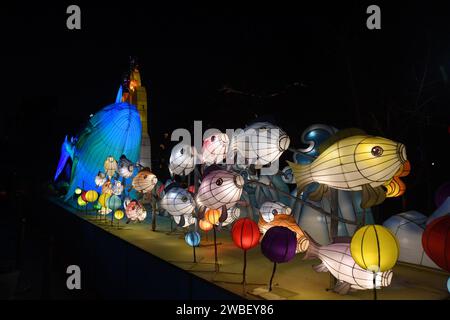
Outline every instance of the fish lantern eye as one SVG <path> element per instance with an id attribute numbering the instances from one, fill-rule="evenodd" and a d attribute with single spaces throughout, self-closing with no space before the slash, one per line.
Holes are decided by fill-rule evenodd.
<path id="1" fill-rule="evenodd" d="M 188 200 L 186 196 L 182 196 L 182 199 L 181 197 L 182 202 L 187 202 L 187 200 Z"/>
<path id="2" fill-rule="evenodd" d="M 143 179 L 146 179 L 147 177 L 147 175 L 143 175 Z"/>
<path id="3" fill-rule="evenodd" d="M 213 136 L 215 135 L 211 136 L 211 142 L 214 142 L 215 140 L 215 136 Z"/>
<path id="4" fill-rule="evenodd" d="M 183 155 L 184 154 L 184 150 L 183 147 L 180 151 L 180 154 Z"/>
<path id="5" fill-rule="evenodd" d="M 376 146 L 372 148 L 371 153 L 372 155 L 376 157 L 380 157 L 383 153 L 383 148 L 379 146 Z"/>
<path id="6" fill-rule="evenodd" d="M 279 212 L 275 209 L 273 209 L 272 212 L 273 215 L 277 215 L 278 213 Z"/>
<path id="7" fill-rule="evenodd" d="M 218 178 L 216 181 L 216 185 L 219 186 L 221 186 L 223 183 L 223 179 L 222 178 Z"/>

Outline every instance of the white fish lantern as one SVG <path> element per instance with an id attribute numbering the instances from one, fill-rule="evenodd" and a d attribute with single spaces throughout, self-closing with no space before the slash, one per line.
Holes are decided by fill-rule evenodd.
<path id="1" fill-rule="evenodd" d="M 286 133 L 280 128 L 272 124 L 265 122 L 258 122 L 236 133 L 233 137 L 230 149 L 237 154 L 238 163 L 244 162 L 247 164 L 254 164 L 258 166 L 262 166 L 267 165 L 278 160 L 284 151 L 287 150 L 290 144 L 290 139 Z"/>
<path id="2" fill-rule="evenodd" d="M 241 175 L 221 169 L 210 170 L 205 176 L 202 181 L 197 194 L 196 202 L 199 207 L 206 207 L 212 209 L 219 209 L 223 207 L 230 208 L 234 206 L 240 199 L 245 181 Z"/>
<path id="3" fill-rule="evenodd" d="M 164 195 L 160 202 L 161 207 L 171 214 L 173 216 L 179 216 L 187 214 L 191 214 L 194 210 L 195 206 L 194 200 L 192 196 L 189 192 L 184 189 L 180 187 L 173 187 L 168 190 L 166 190 Z"/>
<path id="4" fill-rule="evenodd" d="M 240 208 L 236 207 L 232 207 L 227 210 L 227 216 L 226 220 L 222 223 L 222 227 L 226 226 L 232 223 L 238 219 L 239 219 L 241 213 Z"/>
<path id="5" fill-rule="evenodd" d="M 100 207 L 102 208 L 97 211 L 99 213 L 97 214 L 103 215 L 107 215 L 112 212 L 112 209 L 105 207 Z"/>
<path id="6" fill-rule="evenodd" d="M 171 174 L 178 175 L 187 175 L 193 171 L 195 167 L 194 158 L 195 160 L 195 148 L 189 145 L 180 142 L 179 144 L 175 145 L 172 149 L 169 161 L 169 170 Z"/>
<path id="7" fill-rule="evenodd" d="M 172 216 L 175 222 L 179 227 L 184 228 L 189 226 L 193 224 L 195 224 L 195 218 L 191 215 L 193 214 L 188 213 L 188 214 Z"/>
<path id="8" fill-rule="evenodd" d="M 118 164 L 116 160 L 111 156 L 108 156 L 104 163 L 104 169 L 107 176 L 111 179 L 111 177 L 113 177 L 116 172 L 118 168 Z"/>
<path id="9" fill-rule="evenodd" d="M 123 200 L 123 205 L 124 209 L 126 209 L 129 203 L 132 201 L 130 197 L 125 197 L 124 202 Z"/>
<path id="10" fill-rule="evenodd" d="M 123 155 L 119 158 L 118 172 L 121 177 L 127 178 L 126 179 L 131 177 L 133 175 L 134 169 L 134 164 Z"/>
<path id="11" fill-rule="evenodd" d="M 383 186 L 390 190 L 398 189 L 399 178 L 409 173 L 410 166 L 406 156 L 406 150 L 404 145 L 385 138 L 362 135 L 355 135 L 339 139 L 323 150 L 319 156 L 311 163 L 304 165 L 288 162 L 293 172 L 299 192 L 303 191 L 309 183 L 315 182 L 319 184 L 318 189 L 309 195 L 310 199 L 316 201 L 320 200 L 325 191 L 330 187 L 337 189 L 352 191 L 362 191 L 361 208 L 368 208 L 381 203 L 386 197 L 393 196 L 385 191 Z"/>
<path id="12" fill-rule="evenodd" d="M 204 164 L 208 165 L 215 164 L 219 164 L 226 160 L 229 144 L 229 139 L 227 134 L 222 133 L 218 132 L 211 135 L 204 139 L 202 147 L 202 160 Z"/>
<path id="13" fill-rule="evenodd" d="M 147 193 L 151 192 L 154 187 L 157 183 L 158 181 L 156 176 L 151 172 L 149 168 L 144 168 L 134 177 L 132 183 L 132 187 L 137 191 L 143 193 Z"/>
<path id="14" fill-rule="evenodd" d="M 336 243 L 325 246 L 321 246 L 311 241 L 305 259 L 319 258 L 322 263 L 312 268 L 317 272 L 329 272 L 337 279 L 337 283 L 334 289 L 334 291 L 340 294 L 347 294 L 351 289 L 358 290 L 374 289 L 374 273 L 359 266 L 352 257 L 350 250 L 350 243 Z M 392 270 L 388 270 L 383 272 L 376 272 L 375 277 L 375 287 L 377 288 L 390 286 L 393 274 Z"/>
<path id="15" fill-rule="evenodd" d="M 124 187 L 120 181 L 115 181 L 114 186 L 113 184 L 112 190 L 113 194 L 119 196 L 121 195 L 124 189 Z"/>
<path id="16" fill-rule="evenodd" d="M 280 202 L 273 202 L 270 201 L 263 203 L 259 211 L 260 211 L 261 217 L 268 223 L 273 221 L 275 216 L 279 214 L 283 214 L 290 215 L 291 213 L 291 208 L 288 206 Z"/>
<path id="17" fill-rule="evenodd" d="M 95 183 L 97 187 L 99 187 L 103 186 L 103 185 L 107 180 L 105 173 L 104 173 L 100 171 L 95 178 Z"/>

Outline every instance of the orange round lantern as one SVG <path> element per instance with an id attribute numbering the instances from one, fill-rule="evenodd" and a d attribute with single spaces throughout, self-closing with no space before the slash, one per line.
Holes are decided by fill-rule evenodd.
<path id="1" fill-rule="evenodd" d="M 213 223 L 212 225 L 209 221 L 202 219 L 203 220 L 199 220 L 199 228 L 204 231 L 206 232 L 211 230 L 213 227 Z"/>
<path id="2" fill-rule="evenodd" d="M 213 225 L 218 223 L 220 218 L 221 214 L 220 210 L 214 209 L 208 209 L 205 213 L 205 217 L 204 219 Z"/>

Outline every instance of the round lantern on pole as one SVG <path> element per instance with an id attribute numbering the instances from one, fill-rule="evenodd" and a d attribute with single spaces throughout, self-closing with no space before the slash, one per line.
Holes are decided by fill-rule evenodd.
<path id="1" fill-rule="evenodd" d="M 97 201 L 98 197 L 98 195 L 97 191 L 93 190 L 90 190 L 86 192 L 85 197 L 86 201 L 91 203 Z"/>
<path id="2" fill-rule="evenodd" d="M 254 221 L 249 218 L 241 218 L 236 221 L 233 226 L 231 231 L 232 235 L 232 239 L 235 245 L 240 248 L 244 250 L 244 256 L 243 277 L 242 284 L 245 285 L 246 283 L 246 276 L 247 254 L 247 250 L 251 249 L 258 245 L 260 237 L 260 234 L 258 226 Z"/>
<path id="3" fill-rule="evenodd" d="M 266 233 L 261 242 L 261 248 L 262 252 L 268 259 L 274 263 L 272 273 L 269 284 L 269 291 L 273 290 L 272 289 L 272 283 L 276 270 L 277 263 L 284 263 L 289 261 L 295 256 L 297 244 L 296 233 L 285 227 L 276 226 L 269 229 Z"/>
<path id="4" fill-rule="evenodd" d="M 395 265 L 399 256 L 399 244 L 395 235 L 388 229 L 380 225 L 367 225 L 362 227 L 353 235 L 350 246 L 351 255 L 357 264 L 362 268 L 373 272 L 374 276 L 373 281 L 374 299 L 376 300 L 376 272 L 383 272 L 392 269 Z"/>
<path id="5" fill-rule="evenodd" d="M 426 253 L 430 258 L 434 262 L 440 267 L 450 273 L 450 215 L 446 215 L 441 217 L 437 218 L 427 225 L 422 235 L 422 245 Z"/>
<path id="6" fill-rule="evenodd" d="M 191 231 L 186 234 L 185 239 L 186 243 L 193 248 L 193 257 L 194 261 L 192 262 L 196 263 L 196 254 L 195 247 L 199 246 L 200 242 L 200 235 L 198 232 L 194 231 Z"/>

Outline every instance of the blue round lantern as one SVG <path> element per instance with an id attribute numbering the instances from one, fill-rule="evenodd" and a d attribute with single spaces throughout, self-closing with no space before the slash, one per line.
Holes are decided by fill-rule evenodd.
<path id="1" fill-rule="evenodd" d="M 447 281 L 447 288 L 450 294 L 450 276 Z"/>
<path id="2" fill-rule="evenodd" d="M 199 246 L 200 242 L 200 235 L 199 233 L 195 231 L 190 231 L 192 232 L 188 232 L 185 237 L 185 240 L 188 245 L 192 247 L 196 247 Z"/>
<path id="3" fill-rule="evenodd" d="M 117 209 L 121 208 L 122 202 L 120 198 L 116 195 L 112 195 L 112 196 L 108 198 L 106 203 L 107 207 L 113 211 L 117 210 Z"/>

